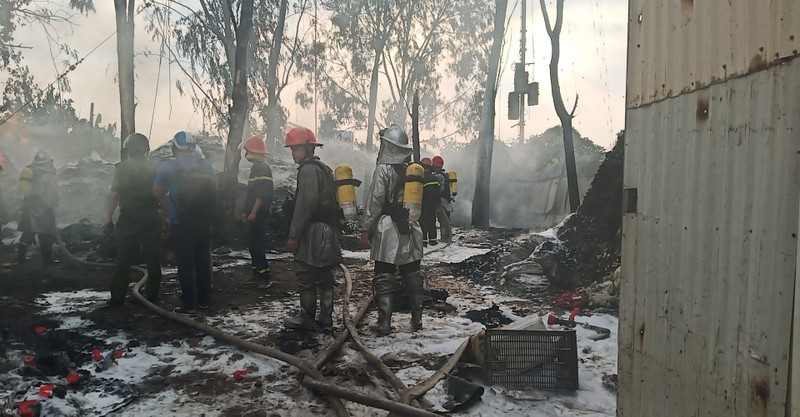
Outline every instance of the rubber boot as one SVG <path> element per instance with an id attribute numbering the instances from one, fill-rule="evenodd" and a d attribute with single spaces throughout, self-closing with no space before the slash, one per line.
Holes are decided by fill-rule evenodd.
<path id="1" fill-rule="evenodd" d="M 27 245 L 21 243 L 17 245 L 17 264 L 23 264 L 26 260 L 27 249 Z"/>
<path id="2" fill-rule="evenodd" d="M 284 326 L 288 329 L 314 330 L 315 326 L 314 318 L 315 314 L 317 297 L 316 290 L 311 290 L 309 291 L 304 291 L 300 293 L 300 305 L 301 307 L 300 314 L 297 316 L 284 319 Z"/>
<path id="3" fill-rule="evenodd" d="M 417 331 L 422 329 L 422 312 L 423 294 L 420 292 L 412 294 L 410 297 L 411 307 L 411 326 L 413 331 Z"/>
<path id="4" fill-rule="evenodd" d="M 317 319 L 318 326 L 325 329 L 328 329 L 332 327 L 333 300 L 334 296 L 332 287 L 331 289 L 320 289 L 320 296 L 319 313 Z"/>
<path id="5" fill-rule="evenodd" d="M 381 294 L 376 296 L 376 303 L 378 310 L 378 322 L 371 326 L 372 330 L 376 331 L 381 335 L 387 335 L 391 333 L 391 320 L 393 309 L 393 294 Z"/>
<path id="6" fill-rule="evenodd" d="M 422 316 L 424 292 L 423 291 L 423 278 L 420 272 L 416 271 L 405 276 L 405 282 L 408 289 L 411 314 L 411 323 L 412 331 L 417 331 L 422 329 Z"/>
<path id="7" fill-rule="evenodd" d="M 41 260 L 43 266 L 48 266 L 54 264 L 52 256 L 53 251 L 52 248 L 52 244 L 46 242 L 44 243 L 40 242 Z"/>

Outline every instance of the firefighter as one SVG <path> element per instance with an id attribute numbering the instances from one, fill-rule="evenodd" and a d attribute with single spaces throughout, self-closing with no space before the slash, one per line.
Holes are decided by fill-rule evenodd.
<path id="1" fill-rule="evenodd" d="M 36 153 L 32 163 L 21 172 L 20 177 L 19 190 L 23 197 L 22 217 L 19 224 L 22 235 L 19 242 L 17 257 L 18 264 L 23 263 L 26 259 L 27 248 L 38 239 L 41 254 L 42 264 L 46 266 L 53 263 L 52 254 L 52 247 L 56 233 L 55 210 L 59 203 L 59 194 L 55 176 L 56 172 L 52 157 L 45 151 L 41 150 Z"/>
<path id="2" fill-rule="evenodd" d="M 267 227 L 274 189 L 271 169 L 265 161 L 267 152 L 264 140 L 257 136 L 253 136 L 244 143 L 245 157 L 252 165 L 247 185 L 245 202 L 241 216 L 243 221 L 247 226 L 248 246 L 251 257 L 251 266 L 253 274 L 253 281 L 257 283 L 260 289 L 267 289 L 272 285 L 269 265 L 265 254 L 266 248 L 266 237 Z"/>
<path id="3" fill-rule="evenodd" d="M 334 277 L 334 269 L 341 261 L 338 223 L 341 217 L 335 195 L 334 176 L 332 170 L 315 155 L 315 149 L 324 145 L 318 142 L 313 132 L 305 127 L 296 127 L 286 134 L 285 147 L 291 148 L 293 160 L 298 164 L 297 184 L 287 246 L 294 255 L 297 276 L 299 283 L 300 315 L 284 319 L 284 326 L 288 329 L 314 330 L 315 324 L 324 329 L 330 328 L 332 324 Z M 316 324 L 315 317 L 318 292 L 320 303 L 320 311 Z"/>
<path id="4" fill-rule="evenodd" d="M 436 223 L 436 218 L 439 207 L 441 203 L 440 198 L 440 185 L 438 175 L 433 166 L 430 158 L 424 158 L 419 162 L 425 170 L 423 185 L 423 189 L 422 214 L 420 219 L 420 223 L 423 234 L 423 246 L 433 246 L 438 245 Z"/>
<path id="5" fill-rule="evenodd" d="M 406 133 L 399 125 L 393 124 L 379 132 L 380 146 L 377 162 L 366 201 L 361 240 L 362 246 L 371 247 L 370 259 L 375 261 L 373 284 L 378 310 L 378 322 L 373 327 L 380 335 L 388 335 L 391 331 L 391 318 L 393 311 L 393 296 L 399 286 L 394 273 L 398 269 L 409 295 L 411 306 L 411 326 L 414 331 L 422 329 L 423 278 L 420 271 L 423 241 L 422 231 L 418 222 L 409 220 L 409 211 L 403 207 L 405 162 L 413 152 Z"/>
<path id="6" fill-rule="evenodd" d="M 431 160 L 440 186 L 440 197 L 441 203 L 438 207 L 436 215 L 438 221 L 441 234 L 441 239 L 443 243 L 448 244 L 452 242 L 452 228 L 450 222 L 450 216 L 452 212 L 452 198 L 450 180 L 448 173 L 444 169 L 444 159 L 440 156 L 436 156 Z"/>
<path id="7" fill-rule="evenodd" d="M 198 156 L 195 151 L 197 145 L 194 137 L 190 132 L 180 131 L 170 141 L 174 158 L 162 161 L 157 171 L 153 187 L 153 194 L 158 200 L 162 209 L 162 238 L 169 238 L 175 254 L 182 295 L 182 305 L 173 310 L 180 314 L 195 314 L 198 309 L 209 309 L 212 280 L 212 269 L 210 245 L 211 241 L 211 225 L 216 198 L 217 183 L 214 171 L 210 163 Z"/>
<path id="8" fill-rule="evenodd" d="M 153 195 L 152 188 L 158 167 L 156 163 L 145 158 L 150 149 L 148 137 L 134 132 L 123 141 L 123 148 L 129 159 L 117 164 L 109 198 L 108 212 L 102 231 L 107 234 L 116 228 L 117 248 L 117 259 L 116 268 L 112 277 L 110 305 L 123 305 L 130 280 L 130 268 L 133 263 L 135 254 L 139 247 L 147 266 L 148 278 L 145 289 L 145 297 L 152 302 L 156 302 L 161 281 L 160 249 L 161 245 L 161 219 L 159 213 L 159 203 Z M 118 206 L 121 211 L 115 228 L 113 216 Z"/>

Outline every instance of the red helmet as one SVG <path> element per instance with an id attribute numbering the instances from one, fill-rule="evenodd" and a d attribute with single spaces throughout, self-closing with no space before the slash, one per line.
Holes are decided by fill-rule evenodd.
<path id="1" fill-rule="evenodd" d="M 244 143 L 243 148 L 248 152 L 255 154 L 267 154 L 266 146 L 264 141 L 261 137 L 257 136 L 252 136 Z"/>
<path id="2" fill-rule="evenodd" d="M 431 166 L 432 166 L 432 162 L 431 159 L 426 157 L 421 159 L 420 164 Z"/>
<path id="3" fill-rule="evenodd" d="M 286 134 L 286 139 L 284 147 L 289 147 L 308 144 L 309 145 L 318 146 L 320 147 L 324 145 L 318 142 L 314 133 L 310 129 L 303 127 L 295 127 Z"/>
<path id="4" fill-rule="evenodd" d="M 442 157 L 440 156 L 435 156 L 432 160 L 432 164 L 435 168 L 439 169 L 443 168 L 444 164 L 444 161 Z"/>

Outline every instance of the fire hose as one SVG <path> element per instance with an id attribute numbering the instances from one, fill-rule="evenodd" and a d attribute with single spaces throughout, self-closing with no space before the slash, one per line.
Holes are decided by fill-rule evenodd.
<path id="1" fill-rule="evenodd" d="M 386 399 L 373 397 L 327 382 L 318 369 L 335 354 L 348 338 L 353 336 L 354 327 L 346 329 L 313 365 L 307 361 L 273 348 L 261 345 L 233 336 L 213 327 L 163 309 L 152 303 L 139 293 L 140 289 L 148 277 L 145 269 L 135 266 L 131 267 L 144 275 L 133 287 L 133 296 L 146 307 L 157 314 L 184 325 L 201 331 L 219 340 L 247 350 L 273 358 L 289 364 L 297 368 L 310 378 L 301 378 L 301 382 L 314 391 L 321 393 L 323 397 L 335 411 L 337 416 L 345 417 L 350 415 L 339 398 L 341 398 L 388 411 L 404 416 L 425 416 L 429 417 L 438 416 L 435 413 L 408 405 L 402 402 Z M 81 265 L 93 267 L 112 267 L 113 264 L 86 261 L 78 258 L 69 252 L 61 238 L 60 234 L 56 233 L 56 243 L 71 262 Z M 357 318 L 361 319 L 369 308 L 372 298 L 360 309 Z M 346 277 L 350 277 L 348 269 L 344 265 L 340 265 Z M 344 313 L 349 319 L 349 312 L 344 308 Z"/>

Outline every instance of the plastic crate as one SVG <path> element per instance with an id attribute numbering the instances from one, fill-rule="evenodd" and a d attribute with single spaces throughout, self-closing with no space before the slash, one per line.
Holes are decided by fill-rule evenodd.
<path id="1" fill-rule="evenodd" d="M 569 390 L 573 391 L 578 389 L 578 373 L 577 344 L 575 331 L 515 330 L 490 329 L 485 331 L 486 337 L 486 376 L 490 384 L 516 390 L 523 390 L 531 388 L 546 390 Z"/>

